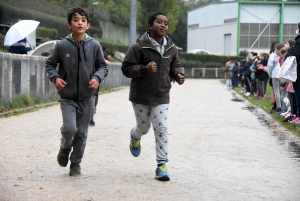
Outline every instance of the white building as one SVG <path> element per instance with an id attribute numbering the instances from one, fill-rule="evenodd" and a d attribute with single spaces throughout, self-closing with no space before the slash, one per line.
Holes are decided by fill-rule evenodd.
<path id="1" fill-rule="evenodd" d="M 220 55 L 239 55 L 239 52 L 244 50 L 258 52 L 269 52 L 270 47 L 273 40 L 277 40 L 283 43 L 290 39 L 294 39 L 295 37 L 296 24 L 300 22 L 300 2 L 274 1 L 241 1 L 212 2 L 189 11 L 188 14 L 188 21 L 187 50 L 199 49 L 203 49 L 207 50 L 213 54 Z"/>

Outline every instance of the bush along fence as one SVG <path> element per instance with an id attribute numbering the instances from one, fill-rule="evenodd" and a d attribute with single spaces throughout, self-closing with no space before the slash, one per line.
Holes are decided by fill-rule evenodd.
<path id="1" fill-rule="evenodd" d="M 47 58 L 45 57 L 38 56 L 18 55 L 6 53 L 0 53 L 0 107 L 9 108 L 11 104 L 13 99 L 18 96 L 27 95 L 36 99 L 40 99 L 41 101 L 54 100 L 59 98 L 57 92 L 53 83 L 49 81 L 45 71 L 45 65 Z M 112 62 L 108 67 L 109 71 L 108 75 L 105 79 L 100 85 L 100 90 L 108 88 L 116 88 L 124 86 L 128 86 L 130 83 L 130 79 L 123 76 L 121 69 L 121 64 Z"/>

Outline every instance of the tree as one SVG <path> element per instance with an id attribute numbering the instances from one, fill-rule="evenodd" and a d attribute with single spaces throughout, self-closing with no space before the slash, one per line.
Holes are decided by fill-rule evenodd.
<path id="1" fill-rule="evenodd" d="M 169 36 L 176 45 L 177 46 L 183 48 L 183 52 L 187 50 L 187 14 L 190 7 L 189 5 L 185 5 L 184 2 L 180 2 L 181 13 L 180 13 L 178 22 L 175 31 Z"/>
<path id="2" fill-rule="evenodd" d="M 169 23 L 169 28 L 168 33 L 170 34 L 174 32 L 176 26 L 178 21 L 178 17 L 180 14 L 180 9 L 179 4 L 180 0 L 151 0 L 153 1 L 145 0 L 138 0 L 139 5 L 138 3 L 137 24 L 137 30 L 140 34 L 148 30 L 148 18 L 153 12 L 160 11 L 164 12 L 168 17 Z"/>

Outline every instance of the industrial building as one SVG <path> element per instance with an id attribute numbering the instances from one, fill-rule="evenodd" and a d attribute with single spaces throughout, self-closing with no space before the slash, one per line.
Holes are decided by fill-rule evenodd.
<path id="1" fill-rule="evenodd" d="M 300 22 L 299 14 L 300 12 L 300 1 L 247 1 L 241 0 L 239 1 L 235 1 L 213 2 L 196 8 L 188 12 L 187 33 L 187 50 L 189 51 L 195 49 L 203 49 L 208 51 L 212 54 L 219 55 L 239 55 L 240 51 L 255 52 L 269 52 L 272 41 L 277 40 L 283 43 L 290 39 L 294 39 L 295 37 L 296 24 Z"/>

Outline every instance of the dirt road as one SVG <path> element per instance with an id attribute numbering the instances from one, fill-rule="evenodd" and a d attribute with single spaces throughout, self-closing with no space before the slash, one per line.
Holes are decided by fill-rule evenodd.
<path id="1" fill-rule="evenodd" d="M 59 147 L 60 134 L 59 130 L 62 123 L 59 105 L 53 106 L 34 112 L 6 118 L 0 118 L 0 201 L 71 200 L 77 201 L 88 200 L 193 200 L 209 201 L 244 200 L 267 200 L 278 201 L 289 200 L 293 201 L 300 200 L 300 163 L 297 149 L 300 140 L 274 123 L 272 129 L 264 123 L 261 117 L 268 119 L 268 115 L 257 109 L 254 113 L 246 109 L 248 102 L 231 102 L 232 95 L 219 80 L 198 80 L 188 79 L 183 86 L 174 85 L 172 89 L 168 123 L 170 143 L 169 152 L 170 156 L 168 166 L 171 178 L 170 182 L 160 182 L 154 179 L 154 173 L 156 166 L 155 156 L 154 135 L 152 129 L 142 140 L 142 152 L 138 158 L 134 158 L 129 151 L 129 131 L 134 126 L 135 120 L 131 104 L 128 100 L 129 88 L 99 96 L 98 110 L 95 115 L 96 127 L 90 127 L 87 145 L 82 164 L 83 175 L 75 178 L 68 176 L 69 169 L 57 166 L 56 158 Z"/>

